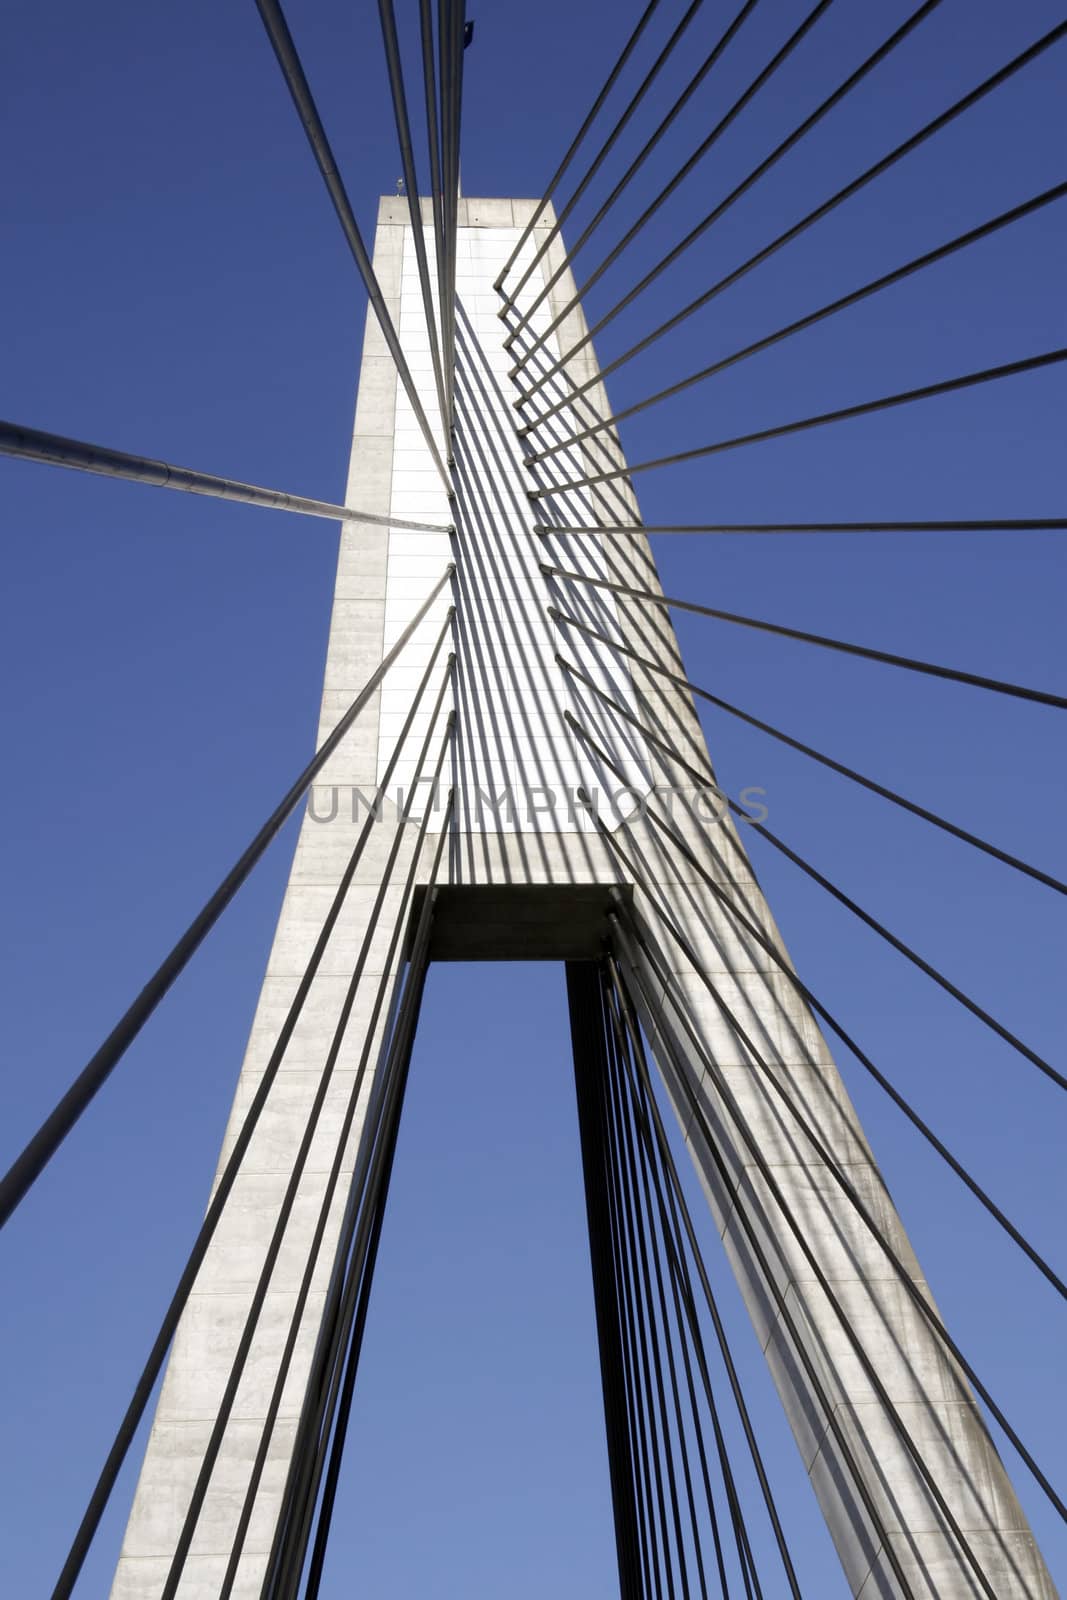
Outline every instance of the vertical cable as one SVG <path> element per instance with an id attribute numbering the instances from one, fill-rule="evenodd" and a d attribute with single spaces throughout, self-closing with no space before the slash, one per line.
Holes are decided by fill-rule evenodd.
<path id="1" fill-rule="evenodd" d="M 423 69 L 424 107 L 428 142 L 436 272 L 438 291 L 438 315 L 440 331 L 445 402 L 442 418 L 450 458 L 452 451 L 450 427 L 451 417 L 448 401 L 448 374 L 445 321 L 448 300 L 445 255 L 444 193 L 442 172 L 440 116 L 436 78 L 434 33 L 431 0 L 419 0 L 421 49 Z"/>
<path id="2" fill-rule="evenodd" d="M 408 209 L 437 394 L 442 429 L 447 429 L 448 409 L 440 345 L 434 310 L 421 201 L 419 191 L 393 0 L 379 0 L 379 11 L 408 205 Z"/>
<path id="3" fill-rule="evenodd" d="M 610 978 L 617 1008 L 630 1042 L 630 1058 L 639 1079 L 642 1102 L 655 1137 L 660 1166 L 667 1180 L 666 1195 L 671 1224 L 671 1257 L 677 1264 L 682 1283 L 684 1301 L 707 1400 L 718 1438 L 721 1432 L 696 1313 L 692 1284 L 687 1268 L 681 1222 L 696 1267 L 735 1404 L 761 1490 L 793 1600 L 802 1600 L 798 1581 L 718 1307 L 699 1245 L 656 1098 L 631 996 L 627 993 L 615 957 L 609 959 Z M 663 1198 L 662 1187 L 657 1183 L 657 1193 Z"/>
<path id="4" fill-rule="evenodd" d="M 420 399 L 395 326 L 391 317 L 339 172 L 291 35 L 278 0 L 256 0 L 257 7 L 348 243 L 414 415 L 447 494 L 452 497 L 452 486 Z"/>
<path id="5" fill-rule="evenodd" d="M 607 1034 L 608 1082 L 616 1127 L 622 1131 L 621 1145 L 634 1198 L 645 1261 L 650 1257 L 656 1282 L 656 1298 L 653 1304 L 646 1264 L 645 1271 L 648 1322 L 655 1329 L 658 1320 L 671 1391 L 677 1453 L 680 1460 L 698 1580 L 702 1596 L 707 1600 L 707 1589 L 688 1451 L 688 1443 L 678 1384 L 678 1378 L 664 1287 L 661 1254 L 651 1210 L 647 1174 L 640 1147 L 635 1145 L 632 1121 L 632 1103 L 623 1073 L 617 1035 L 611 1027 L 605 1010 L 604 1024 Z M 679 1572 L 684 1596 L 691 1594 L 674 1467 L 674 1454 L 660 1368 L 658 1372 L 664 1444 L 672 1490 L 672 1507 Z M 601 998 L 604 1005 L 603 982 L 601 978 Z"/>
<path id="6" fill-rule="evenodd" d="M 438 0 L 438 47 L 441 102 L 441 131 L 444 243 L 443 258 L 445 275 L 444 298 L 441 310 L 444 346 L 445 379 L 448 408 L 447 422 L 450 434 L 454 428 L 455 312 L 463 57 L 463 39 L 465 23 L 465 0 Z"/>
<path id="7" fill-rule="evenodd" d="M 598 1026 L 601 990 L 591 962 L 567 962 L 566 977 L 593 1286 L 620 1587 L 621 1600 L 643 1600 L 637 1528 L 633 1448 L 627 1419 L 618 1291 L 612 1264 L 611 1225 L 606 1189 L 606 1148 L 599 1104 L 601 1083 L 606 1070 L 602 1033 Z"/>
<path id="8" fill-rule="evenodd" d="M 683 1354 L 706 1501 L 724 1600 L 728 1600 L 729 1586 L 725 1568 L 725 1556 L 697 1408 L 687 1341 L 681 1318 L 679 1287 L 685 1256 L 679 1256 L 666 1224 L 665 1208 L 661 1208 L 661 1231 L 668 1257 L 671 1283 L 680 1346 Z M 694 1317 L 690 1322 L 690 1329 L 705 1377 L 705 1396 L 713 1426 L 720 1467 L 727 1496 L 739 1563 L 746 1594 L 751 1596 L 750 1573 L 759 1587 L 730 1464 L 699 1336 L 699 1329 Z M 605 977 L 605 1005 L 616 1042 L 616 1053 L 633 1109 L 644 1166 L 658 1179 L 649 1145 L 642 1133 L 642 1117 L 640 1113 L 640 1084 L 635 1084 L 633 1070 L 633 1044 L 622 1024 L 614 990 L 616 965 L 610 956 L 606 965 L 611 977 Z"/>
<path id="9" fill-rule="evenodd" d="M 775 1305 L 777 1316 L 788 1337 L 788 1344 L 804 1369 L 808 1383 L 837 1446 L 843 1464 L 870 1521 L 875 1550 L 882 1549 L 906 1600 L 917 1600 L 914 1588 L 908 1581 L 869 1488 L 857 1462 L 836 1410 L 811 1356 L 755 1226 L 745 1207 L 739 1207 L 736 1214 L 748 1247 L 758 1267 L 762 1283 Z M 612 920 L 617 957 L 627 979 L 627 989 L 640 1004 L 643 1023 L 655 1053 L 671 1064 L 674 1077 L 683 1088 L 690 1111 L 697 1116 L 699 1104 L 690 1084 L 677 1043 L 661 1017 L 660 1008 L 644 984 L 629 935 L 618 914 Z M 729 1190 L 733 1178 L 718 1145 L 710 1140 L 706 1145 L 720 1182 Z M 703 1048 L 689 1029 L 690 1040 L 699 1050 Z M 708 1066 L 706 1053 L 700 1058 Z"/>

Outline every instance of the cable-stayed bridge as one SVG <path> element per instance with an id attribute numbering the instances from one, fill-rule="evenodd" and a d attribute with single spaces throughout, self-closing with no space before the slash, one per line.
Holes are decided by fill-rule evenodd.
<path id="1" fill-rule="evenodd" d="M 882 1090 L 1059 1297 L 1063 1276 L 953 1149 L 952 1128 L 933 1127 L 792 962 L 750 863 L 746 840 L 760 838 L 1058 1089 L 1062 1070 L 793 845 L 753 801 L 720 788 L 697 712 L 708 703 L 1056 895 L 1067 890 L 1053 872 L 689 679 L 670 619 L 673 610 L 853 660 L 1060 713 L 1067 703 L 1055 686 L 1015 681 L 663 592 L 648 535 L 929 533 L 931 537 L 1064 531 L 1067 516 L 892 521 L 875 505 L 840 523 L 643 525 L 634 486 L 641 474 L 1060 368 L 1067 348 L 1049 347 L 744 432 L 721 431 L 683 452 L 628 460 L 617 425 L 834 316 L 1063 202 L 1067 182 L 1045 187 L 830 300 L 729 351 L 613 415 L 604 380 L 1038 61 L 1063 57 L 1065 21 L 1033 41 L 601 368 L 593 341 L 934 14 L 939 0 L 916 6 L 789 134 L 590 326 L 584 299 L 682 184 L 833 8 L 819 0 L 750 78 L 724 91 L 688 159 L 592 270 L 576 258 L 743 30 L 756 4 L 644 8 L 540 201 L 460 194 L 464 51 L 470 28 L 459 0 L 423 4 L 400 19 L 420 47 L 422 81 L 406 81 L 392 0 L 378 8 L 405 190 L 380 202 L 375 239 L 364 240 L 281 7 L 257 0 L 263 24 L 369 299 L 349 480 L 338 501 L 310 499 L 10 423 L 0 433 L 8 455 L 342 522 L 342 536 L 316 753 L 11 1168 L 3 1184 L 3 1220 L 10 1219 L 289 818 L 308 803 L 209 1205 L 58 1575 L 54 1594 L 70 1595 L 159 1377 L 166 1370 L 112 1593 L 118 1597 L 318 1594 L 345 1452 L 360 1444 L 349 1422 L 422 991 L 431 961 L 564 961 L 621 1595 L 804 1594 L 715 1294 L 724 1263 L 707 1215 L 693 1215 L 678 1172 L 676 1122 L 788 1416 L 814 1495 L 856 1596 L 1043 1598 L 1056 1593 L 1011 1482 L 1024 1474 L 1063 1516 L 1058 1489 L 936 1305 L 834 1061 L 846 1057 Z M 647 140 L 568 248 L 567 219 L 628 129 L 649 125 Z M 662 61 L 701 42 L 695 70 L 665 109 L 654 92 Z M 748 1504 L 738 1489 L 740 1452 L 759 1489 Z"/>

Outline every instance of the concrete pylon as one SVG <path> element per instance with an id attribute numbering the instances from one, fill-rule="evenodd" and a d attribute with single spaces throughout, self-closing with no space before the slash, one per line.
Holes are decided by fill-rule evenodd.
<path id="1" fill-rule="evenodd" d="M 533 201 L 461 199 L 457 250 L 456 501 L 447 501 L 372 316 L 365 337 L 347 498 L 368 511 L 456 527 L 455 536 L 354 525 L 343 530 L 319 730 L 325 737 L 453 557 L 456 661 L 452 683 L 442 654 L 303 1012 L 173 1347 L 112 1591 L 114 1600 L 156 1600 L 162 1590 L 251 1297 L 391 848 L 398 854 L 280 1256 L 177 1592 L 186 1600 L 216 1600 L 225 1575 L 317 1215 L 361 1061 L 366 1073 L 231 1593 L 243 1600 L 259 1596 L 350 1173 L 403 951 L 389 936 L 413 911 L 403 885 L 417 830 L 398 823 L 424 735 L 433 761 L 442 727 L 430 712 L 438 688 L 457 715 L 441 783 L 456 796 L 430 950 L 431 959 L 589 959 L 610 945 L 626 975 L 854 1596 L 970 1600 L 984 1593 L 944 1515 L 955 1518 L 998 1600 L 1054 1600 L 1054 1587 L 971 1393 L 876 1239 L 830 1175 L 830 1160 L 846 1175 L 914 1286 L 934 1304 L 824 1040 L 787 974 L 727 908 L 735 905 L 789 963 L 735 826 L 691 778 L 710 764 L 689 694 L 547 615 L 551 604 L 661 664 L 683 669 L 668 615 L 595 589 L 555 589 L 539 570 L 544 560 L 656 589 L 656 566 L 644 536 L 567 537 L 567 524 L 635 522 L 637 505 L 624 485 L 553 494 L 531 506 L 494 283 L 533 210 Z M 316 786 L 302 829 L 225 1140 L 227 1154 L 263 1072 L 336 888 L 448 614 L 444 594 Z M 432 422 L 439 420 L 406 200 L 381 200 L 373 261 Z M 610 432 L 558 459 L 557 482 L 623 458 Z M 820 1154 L 739 1036 L 739 1027 L 820 1134 Z M 557 396 L 598 373 L 588 345 L 548 389 Z M 566 271 L 531 324 L 538 332 L 575 293 Z M 547 344 L 553 357 L 586 332 L 577 308 Z M 443 802 L 421 789 L 413 812 L 439 837 Z M 547 211 L 519 261 L 529 261 L 554 220 Z M 671 821 L 696 861 L 677 849 L 653 817 Z M 597 384 L 580 406 L 606 415 L 606 396 Z M 539 266 L 519 302 L 527 305 L 546 280 Z M 560 528 L 547 542 L 532 532 L 535 520 Z M 787 1216 L 799 1219 L 810 1257 L 791 1233 Z M 944 1499 L 940 1506 L 915 1458 L 920 1456 Z M 562 258 L 558 239 L 543 263 L 551 272 Z"/>

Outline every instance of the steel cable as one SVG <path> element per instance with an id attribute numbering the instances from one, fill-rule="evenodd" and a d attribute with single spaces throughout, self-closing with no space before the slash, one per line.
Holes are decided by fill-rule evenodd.
<path id="1" fill-rule="evenodd" d="M 664 188 L 659 192 L 586 280 L 577 287 L 574 295 L 541 332 L 510 374 L 514 378 L 522 372 L 530 353 L 545 348 L 549 339 L 561 326 L 567 316 L 584 302 L 586 295 L 649 223 L 654 215 L 728 129 L 762 87 L 788 58 L 834 0 L 817 0 L 815 4 L 787 40 L 718 121 Z M 594 224 L 590 224 L 546 285 L 540 297 L 541 301 L 556 282 L 572 265 L 573 259 L 592 231 Z M 747 5 L 731 26 L 735 31 L 750 9 Z M 923 0 L 924 8 L 940 4 L 942 0 Z M 691 92 L 698 80 L 694 80 L 687 94 Z"/>
<path id="2" fill-rule="evenodd" d="M 375 1075 L 348 1194 L 345 1214 L 320 1323 L 320 1330 L 308 1377 L 263 1589 L 263 1600 L 288 1600 L 287 1587 L 298 1580 L 304 1558 L 318 1482 L 325 1460 L 318 1447 L 325 1419 L 333 1414 L 342 1374 L 338 1359 L 352 1325 L 356 1287 L 346 1270 L 346 1262 L 365 1248 L 373 1219 L 362 1202 L 381 1166 L 383 1148 L 379 1136 L 396 1089 L 396 1076 L 385 1070 Z M 412 945 L 417 953 L 428 938 L 433 895 L 425 895 Z M 389 1051 L 381 1056 L 388 1062 L 411 1003 L 406 984 Z M 452 717 L 439 755 L 433 781 L 436 790 L 444 758 L 452 744 Z M 436 875 L 448 828 L 441 829 L 432 870 Z M 450 794 L 446 818 L 451 815 L 452 799 Z M 409 972 L 416 969 L 414 956 L 409 964 Z"/>
<path id="3" fill-rule="evenodd" d="M 311 783 L 344 738 L 454 572 L 454 563 L 450 565 L 330 734 L 121 1019 L 13 1163 L 0 1184 L 0 1228 L 4 1225 L 102 1086 L 303 797 Z"/>
<path id="4" fill-rule="evenodd" d="M 852 1322 L 833 1289 L 803 1229 L 776 1179 L 731 1090 L 706 1050 L 700 1050 L 708 1072 L 778 1210 L 786 1222 L 850 1345 L 886 1416 L 934 1500 L 941 1515 L 988 1600 L 999 1600 L 982 1566 L 916 1442 L 885 1387 Z M 777 1088 L 777 1080 L 733 1012 L 710 982 L 707 988 L 721 1014 L 761 1071 Z M 857 1196 L 854 1202 L 867 1224 L 894 1261 L 899 1259 L 878 1231 L 876 1223 Z M 702 1127 L 709 1148 L 714 1138 L 704 1107 L 693 1097 L 694 1113 Z M 841 1182 L 842 1178 L 830 1153 L 817 1140 L 813 1146 Z M 665 979 L 665 994 L 673 997 L 673 983 L 669 974 Z M 673 1010 L 681 1017 L 679 1005 L 672 999 Z M 739 1203 L 736 1208 L 738 1214 L 746 1209 Z M 843 1180 L 853 1194 L 852 1186 Z M 783 1102 L 789 1104 L 783 1092 Z"/>
<path id="5" fill-rule="evenodd" d="M 397 332 L 360 231 L 291 35 L 278 0 L 256 0 L 256 5 L 358 269 L 397 372 L 447 496 L 453 497 L 452 485 L 424 410 Z"/>
<path id="6" fill-rule="evenodd" d="M 505 304 L 497 314 L 504 320 L 510 311 L 516 308 L 517 298 L 548 250 L 627 125 L 638 106 L 705 0 L 691 0 L 691 2 L 600 148 L 554 221 L 519 280 L 505 295 Z M 530 310 L 521 314 L 505 346 L 529 324 Z M 535 305 L 544 297 L 542 293 Z"/>
<path id="7" fill-rule="evenodd" d="M 547 565 L 540 568 L 544 573 L 637 599 L 646 600 L 663 608 L 673 607 L 764 632 L 923 674 L 1067 710 L 1067 697 L 1045 691 L 867 647 L 704 606 L 678 598 Z M 553 606 L 547 612 L 557 621 L 598 638 L 623 654 L 630 654 L 626 648 Z"/>
<path id="8" fill-rule="evenodd" d="M 448 525 L 411 521 L 271 489 L 78 440 L 0 420 L 0 454 L 162 488 L 347 523 L 359 523 L 424 532 L 450 532 Z"/>
<path id="9" fill-rule="evenodd" d="M 606 1063 L 602 1039 L 592 1012 L 600 993 L 588 962 L 570 962 L 565 965 L 576 1099 L 599 1354 L 621 1600 L 644 1600 L 642 1577 L 648 1566 L 642 1562 L 637 1503 L 636 1466 L 632 1433 L 633 1404 L 627 1392 L 619 1279 L 616 1273 L 600 1089 Z"/>
<path id="10" fill-rule="evenodd" d="M 873 793 L 1030 878 L 1067 896 L 1067 883 L 1028 863 L 876 781 L 734 705 L 647 658 L 642 658 L 640 664 L 648 670 L 656 672 L 748 725 L 753 727 Z M 609 697 L 591 678 L 558 652 L 555 658 L 558 665 L 621 714 L 628 715 L 620 705 Z"/>
<path id="11" fill-rule="evenodd" d="M 956 1361 L 1060 1516 L 1067 1520 L 1067 1508 L 988 1390 L 951 1336 L 939 1317 L 910 1279 L 907 1268 L 883 1236 L 876 1222 L 815 1131 L 757 1051 L 753 1059 L 812 1146 L 826 1164 L 828 1171 L 864 1222 L 875 1241 L 894 1269 L 906 1293 L 920 1311 L 951 1358 Z M 700 965 L 690 944 L 674 923 L 671 915 L 660 907 L 659 913 L 672 938 L 692 965 L 695 973 L 721 1010 L 726 1006 Z M 596 814 L 587 794 L 582 790 L 579 797 L 592 818 L 597 831 L 630 873 L 640 875 L 634 863 Z M 695 1047 L 705 1060 L 709 1059 L 698 1038 L 691 1034 Z M 746 1035 L 737 1023 L 735 1030 L 743 1042 Z M 725 1086 L 718 1091 L 731 1100 L 730 1091 Z M 751 1138 L 746 1128 L 743 1134 L 747 1144 Z M 687 1019 L 681 1015 L 682 1025 L 688 1028 Z M 709 1070 L 714 1077 L 716 1070 L 711 1064 Z"/>
<path id="12" fill-rule="evenodd" d="M 521 332 L 529 328 L 531 318 L 563 275 L 570 269 L 575 258 L 708 75 L 759 1 L 745 0 L 741 7 L 643 146 L 563 259 L 547 278 L 538 294 L 522 314 L 504 343 L 509 350 Z M 629 116 L 691 21 L 702 0 L 693 0 L 674 32 L 592 166 L 585 181 L 590 179 L 624 127 Z M 579 189 L 564 208 L 526 273 L 509 298 L 511 305 L 563 224 L 580 193 Z M 536 336 L 524 357 L 544 347 L 544 339 Z M 825 9 L 833 0 L 818 0 L 818 10 Z M 551 332 L 558 326 L 562 316 L 552 321 Z M 570 301 L 569 310 L 578 302 Z"/>
<path id="13" fill-rule="evenodd" d="M 1067 361 L 1067 346 L 1011 362 L 980 370 L 748 433 L 718 440 L 666 456 L 617 467 L 576 479 L 570 479 L 528 490 L 529 498 L 534 501 L 620 479 L 629 480 L 634 474 L 680 464 L 844 421 L 854 419 L 1055 366 Z M 532 470 L 535 462 L 528 456 L 523 464 Z"/>
<path id="14" fill-rule="evenodd" d="M 381 882 L 356 958 L 338 1020 L 285 1189 L 220 1402 L 217 1409 L 160 1600 L 174 1600 L 255 1335 L 322 1112 L 350 1018 L 378 928 L 378 922 L 403 835 L 415 801 L 416 791 L 445 694 L 452 685 L 454 659 L 452 655 L 430 714 L 428 727 L 417 757 L 410 791 L 397 823 L 393 845 L 383 868 Z M 359 835 L 337 893 L 344 899 L 379 815 L 379 808 L 398 764 L 451 623 L 451 616 L 440 633 L 377 789 L 375 801 Z"/>
<path id="15" fill-rule="evenodd" d="M 600 369 L 596 377 L 578 386 L 578 393 L 603 380 L 724 291 L 886 171 L 1036 59 L 1067 35 L 1067 21 L 1062 21 L 912 135 L 766 245 L 618 357 Z M 526 392 L 524 402 L 530 399 L 556 367 L 564 366 L 645 288 L 652 278 L 648 275 L 549 368 Z"/>
<path id="16" fill-rule="evenodd" d="M 846 1470 L 857 1491 L 877 1540 L 876 1548 L 882 1547 L 906 1600 L 916 1600 L 914 1588 L 909 1584 L 865 1479 L 861 1472 L 837 1414 L 838 1408 L 830 1398 L 800 1332 L 783 1289 L 770 1262 L 759 1233 L 746 1208 L 740 1207 L 735 1214 L 776 1311 L 838 1448 Z M 698 1102 L 681 1065 L 673 1040 L 661 1024 L 659 1010 L 643 986 L 618 909 L 610 919 L 614 932 L 616 952 L 628 979 L 627 989 L 641 1002 L 642 1021 L 655 1053 L 673 1065 L 675 1075 L 683 1087 L 691 1114 L 696 1115 Z M 729 1189 L 733 1180 L 721 1152 L 712 1140 L 707 1147 L 720 1181 Z M 616 844 L 616 855 L 634 874 L 634 865 Z"/>
<path id="17" fill-rule="evenodd" d="M 718 1436 L 717 1410 L 697 1315 L 692 1284 L 685 1257 L 685 1239 L 695 1263 L 728 1380 L 793 1600 L 802 1600 L 799 1583 L 721 1317 L 700 1248 L 652 1086 L 650 1074 L 631 997 L 626 992 L 616 959 L 611 955 L 608 964 L 617 1010 L 630 1042 L 630 1058 L 639 1079 L 648 1125 L 654 1132 L 659 1165 L 653 1160 L 653 1171 L 657 1179 L 657 1193 L 663 1206 L 663 1189 L 657 1178 L 661 1168 L 667 1180 L 666 1203 L 669 1212 L 671 1257 L 679 1281 L 708 1407 Z M 729 1464 L 723 1457 L 724 1479 Z M 664 1213 L 664 1228 L 669 1219 Z"/>
<path id="18" fill-rule="evenodd" d="M 757 941 L 800 995 L 827 1024 L 924 1137 L 1063 1298 L 1067 1298 L 1067 1285 L 920 1116 L 903 1096 L 800 979 L 766 935 L 739 910 L 711 876 L 707 875 L 704 880 L 724 907 Z M 723 802 L 730 803 L 709 774 L 700 772 L 671 746 L 581 674 L 576 674 L 651 744 L 665 750 L 671 760 Z M 705 870 L 678 835 L 668 833 L 675 845 L 703 876 Z M 653 824 L 660 826 L 659 819 L 652 816 Z"/>
<path id="19" fill-rule="evenodd" d="M 663 1278 L 663 1256 L 667 1257 L 677 1339 L 687 1380 L 687 1390 L 722 1592 L 728 1597 L 729 1589 L 698 1411 L 686 1330 L 665 1216 L 660 1212 L 660 1225 L 657 1233 L 652 1204 L 651 1153 L 641 1133 L 640 1107 L 628 1064 L 629 1042 L 610 1004 L 606 973 L 600 969 L 604 1008 L 611 1046 L 610 1053 L 617 1116 L 626 1133 L 627 1157 L 631 1173 L 639 1175 L 643 1200 L 643 1213 L 652 1247 L 650 1252 L 655 1272 L 659 1315 L 664 1337 L 690 1521 L 691 1537 L 702 1595 L 707 1599 L 707 1586 L 687 1442 Z M 733 1486 L 733 1480 L 716 1409 L 713 1404 L 711 1412 L 746 1594 L 753 1593 L 748 1577 L 753 1580 L 755 1600 L 763 1600 L 748 1535 Z"/>
<path id="20" fill-rule="evenodd" d="M 531 531 L 541 537 L 580 535 L 619 535 L 642 536 L 667 534 L 758 535 L 829 533 L 989 532 L 1012 531 L 1067 531 L 1067 518 L 1049 518 L 837 522 L 697 524 L 646 524 L 642 523 L 610 525 L 586 524 L 535 525 Z"/>
<path id="21" fill-rule="evenodd" d="M 787 325 L 720 358 L 687 377 L 620 411 L 570 434 L 562 441 L 530 454 L 527 459 L 534 464 L 553 457 L 608 429 L 614 430 L 622 422 L 742 362 L 841 312 L 1013 224 L 1067 196 L 1066 182 L 1054 186 L 911 260 Z M 531 429 L 520 429 L 521 437 Z"/>
<path id="22" fill-rule="evenodd" d="M 378 0 L 380 20 L 407 200 L 412 237 L 442 426 L 448 416 L 448 403 L 432 291 L 421 203 L 393 0 Z"/>
<path id="23" fill-rule="evenodd" d="M 389 1069 L 396 1074 L 397 1084 L 384 1135 L 380 1168 L 374 1180 L 370 1229 L 360 1279 L 360 1290 L 339 1395 L 331 1449 L 319 1509 L 315 1538 L 305 1590 L 305 1600 L 317 1600 L 335 1504 L 341 1463 L 348 1432 L 353 1397 L 381 1233 L 417 1023 L 428 966 L 428 936 L 435 892 L 431 887 L 425 898 L 430 907 L 426 941 L 413 959 L 413 975 L 408 982 L 414 986 L 411 1008 L 404 1020 L 397 1062 Z M 435 881 L 444 840 L 448 831 L 453 799 L 451 792 L 430 884 Z"/>
<path id="24" fill-rule="evenodd" d="M 228 1600 L 233 1586 L 280 1405 L 331 1210 L 379 1022 L 389 992 L 394 996 L 383 1027 L 389 1035 L 399 997 L 399 975 L 394 981 L 393 968 L 412 898 L 430 813 L 428 806 L 421 820 L 396 919 L 374 999 L 364 1031 L 364 1041 L 328 1175 L 300 1286 L 293 1304 L 286 1342 L 280 1359 L 257 1450 L 231 1547 L 219 1600 Z M 376 925 L 390 880 L 395 853 L 391 848 L 369 919 Z M 345 1016 L 335 1029 L 331 1052 L 338 1050 L 343 1039 Z M 399 828 L 393 844 L 398 848 L 401 835 Z"/>
<path id="25" fill-rule="evenodd" d="M 634 51 L 640 39 L 658 7 L 660 0 L 649 0 L 627 42 L 617 58 L 605 82 L 546 188 L 544 196 L 537 205 L 494 284 L 498 292 L 502 292 L 503 284 L 548 205 L 552 193 L 564 175 L 591 126 Z"/>

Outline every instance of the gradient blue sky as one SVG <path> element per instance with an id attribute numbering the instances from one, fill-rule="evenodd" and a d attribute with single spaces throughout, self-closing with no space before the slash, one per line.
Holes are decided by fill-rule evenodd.
<path id="1" fill-rule="evenodd" d="M 3 1154 L 15 1153 L 306 758 L 317 709 L 336 547 L 332 526 L 3 460 L 2 673 L 8 761 L 0 839 L 5 896 Z M 6 17 L 0 108 L 5 160 L 3 413 L 33 425 L 328 499 L 343 486 L 366 301 L 250 0 L 163 5 L 13 2 Z M 527 966 L 432 972 L 396 1170 L 326 1593 L 455 1596 L 611 1595 L 615 1578 L 561 970 Z M 47 1593 L 201 1213 L 288 869 L 289 829 L 7 1230 L 3 1243 L 4 1594 Z M 1062 714 L 682 617 L 678 629 L 692 677 L 1062 876 L 1066 874 Z M 659 540 L 666 590 L 1027 683 L 1064 686 L 1063 541 L 1048 535 Z M 1064 514 L 1064 378 L 1061 369 L 639 479 L 647 521 Z M 705 727 L 725 787 L 765 786 L 773 826 L 1043 1052 L 1062 1062 L 1063 908 L 1055 896 L 712 712 Z M 624 430 L 631 461 L 1062 345 L 1067 234 L 1061 205 L 646 416 Z M 803 974 L 1043 1250 L 1063 1265 L 1064 1107 L 1053 1086 L 757 843 L 755 862 Z M 1061 46 L 615 379 L 609 393 L 618 407 L 1061 179 L 1067 47 Z M 946 0 L 910 41 L 615 326 L 598 346 L 605 361 L 1061 18 L 1053 0 Z M 1047 1470 L 1064 1483 L 1064 1313 L 1054 1295 L 846 1058 L 842 1064 L 947 1320 Z M 465 91 L 463 181 L 468 194 L 539 194 L 638 10 L 635 1 L 478 5 Z M 598 315 L 909 12 L 902 0 L 842 0 L 590 298 Z M 365 229 L 399 173 L 373 4 L 290 0 L 290 21 Z M 804 13 L 799 0 L 767 0 L 580 260 L 591 267 Z M 843 1596 L 845 1587 L 710 1229 L 707 1241 L 809 1594 Z M 79 1592 L 105 1594 L 132 1489 L 128 1470 Z M 664 107 L 731 9 L 715 0 L 654 97 Z M 1053 1565 L 1067 1571 L 1063 1530 L 1019 1467 L 1015 1480 Z M 652 126 L 645 114 L 594 199 Z"/>

